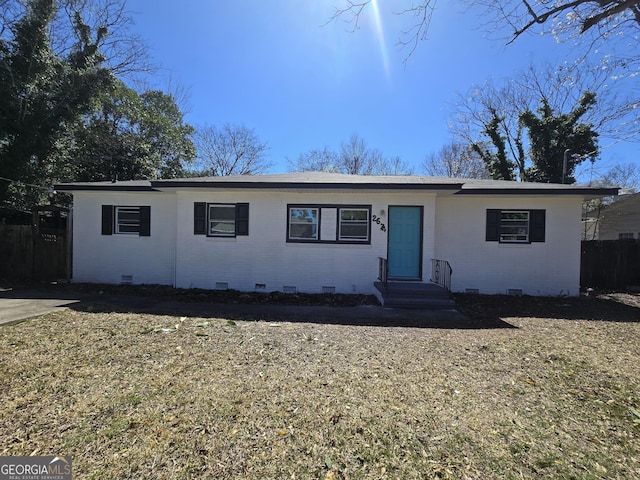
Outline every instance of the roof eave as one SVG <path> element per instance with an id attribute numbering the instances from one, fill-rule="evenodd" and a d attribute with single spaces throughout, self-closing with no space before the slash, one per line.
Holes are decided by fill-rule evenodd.
<path id="1" fill-rule="evenodd" d="M 460 190 L 463 184 L 445 184 L 391 183 L 387 184 L 383 183 L 346 183 L 324 182 L 310 183 L 312 182 L 214 182 L 182 181 L 178 182 L 166 181 L 153 181 L 152 185 L 155 189 L 172 188 L 197 188 L 220 189 L 321 189 L 325 190 L 329 189 L 370 190 Z"/>
<path id="2" fill-rule="evenodd" d="M 542 188 L 472 188 L 464 188 L 457 192 L 456 195 L 491 195 L 495 194 L 522 195 L 572 195 L 598 197 L 612 196 L 618 194 L 618 189 L 612 188 L 565 188 L 567 189 L 559 188 L 554 189 Z"/>
<path id="3" fill-rule="evenodd" d="M 55 190 L 61 192 L 88 191 L 110 191 L 133 192 L 144 192 L 159 191 L 159 190 L 150 186 L 146 186 L 120 185 L 116 184 L 108 185 L 72 184 L 61 184 L 53 186 Z"/>

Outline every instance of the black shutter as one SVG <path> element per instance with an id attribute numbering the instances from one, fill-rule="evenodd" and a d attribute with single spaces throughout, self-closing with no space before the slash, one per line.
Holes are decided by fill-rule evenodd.
<path id="1" fill-rule="evenodd" d="M 102 235 L 112 235 L 113 231 L 113 205 L 102 205 Z"/>
<path id="2" fill-rule="evenodd" d="M 236 232 L 235 232 L 237 236 L 243 235 L 244 236 L 249 234 L 249 203 L 237 203 L 236 206 Z"/>
<path id="3" fill-rule="evenodd" d="M 140 206 L 140 219 L 139 236 L 150 236 L 150 206 Z"/>
<path id="4" fill-rule="evenodd" d="M 546 218 L 546 210 L 530 210 L 530 242 L 545 242 Z"/>
<path id="5" fill-rule="evenodd" d="M 501 210 L 497 209 L 487 209 L 486 214 L 486 241 L 499 241 L 500 236 L 500 232 Z"/>
<path id="6" fill-rule="evenodd" d="M 194 235 L 206 235 L 206 203 L 202 202 L 194 202 Z"/>

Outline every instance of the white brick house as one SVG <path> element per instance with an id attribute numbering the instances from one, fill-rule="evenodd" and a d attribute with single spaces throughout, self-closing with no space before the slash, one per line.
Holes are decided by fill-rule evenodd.
<path id="1" fill-rule="evenodd" d="M 389 281 L 428 283 L 432 277 L 432 259 L 447 261 L 452 268 L 451 291 L 493 294 L 515 292 L 532 295 L 575 295 L 579 294 L 581 201 L 586 198 L 613 194 L 614 190 L 563 185 L 411 176 L 356 176 L 320 173 L 297 173 L 273 175 L 195 178 L 171 180 L 58 184 L 55 189 L 73 193 L 73 282 L 163 284 L 183 288 L 229 288 L 245 291 L 281 291 L 353 293 L 374 294 L 380 265 L 385 265 Z"/>

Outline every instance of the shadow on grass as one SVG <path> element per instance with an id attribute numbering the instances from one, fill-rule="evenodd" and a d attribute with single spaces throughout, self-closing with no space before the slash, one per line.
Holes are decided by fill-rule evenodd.
<path id="1" fill-rule="evenodd" d="M 520 317 L 543 318 L 565 320 L 583 320 L 613 322 L 640 322 L 640 297 L 636 296 L 614 293 L 600 293 L 588 296 L 584 295 L 577 297 L 543 297 L 521 296 L 489 295 L 455 294 L 454 299 L 460 312 L 474 319 L 488 321 L 513 317 Z"/>
<path id="2" fill-rule="evenodd" d="M 380 307 L 374 297 L 366 295 L 327 295 L 268 293 L 248 293 L 231 290 L 221 291 L 190 289 L 176 289 L 166 286 L 148 285 L 48 284 L 30 284 L 12 285 L 0 282 L 0 298 L 53 299 L 64 300 L 69 308 L 80 311 L 92 312 L 143 313 L 163 315 L 277 322 L 281 321 L 346 325 L 410 327 L 418 328 L 482 329 L 517 328 L 503 319 L 516 317 L 623 322 L 640 322 L 640 296 L 616 293 L 594 293 L 590 296 L 570 297 L 548 297 L 454 294 L 457 310 L 388 309 Z"/>
<path id="3" fill-rule="evenodd" d="M 477 320 L 463 315 L 455 310 L 431 310 L 389 309 L 374 305 L 368 305 L 348 307 L 338 307 L 295 305 L 204 303 L 153 300 L 131 296 L 109 296 L 105 299 L 89 300 L 70 305 L 70 308 L 79 311 L 101 313 L 142 313 L 154 315 L 166 315 L 180 317 L 219 318 L 237 321 L 254 321 L 308 323 L 353 326 L 450 329 L 482 329 L 517 328 L 499 318 Z"/>
<path id="4" fill-rule="evenodd" d="M 67 307 L 77 311 L 100 313 L 132 313 L 254 321 L 310 323 L 358 326 L 457 329 L 484 329 L 517 328 L 497 317 L 489 318 L 478 318 L 466 316 L 455 310 L 393 309 L 380 307 L 373 297 L 361 295 L 319 295 L 249 294 L 231 291 L 219 292 L 174 289 L 167 287 L 95 285 L 41 285 L 37 289 L 32 284 L 31 288 L 16 288 L 0 292 L 0 298 L 63 299 L 68 301 Z"/>

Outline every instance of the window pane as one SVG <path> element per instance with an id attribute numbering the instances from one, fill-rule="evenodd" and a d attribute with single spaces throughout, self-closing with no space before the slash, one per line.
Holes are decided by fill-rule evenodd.
<path id="1" fill-rule="evenodd" d="M 235 217 L 236 209 L 235 205 L 209 205 L 209 216 L 208 220 L 209 230 L 207 234 L 217 236 L 235 236 Z"/>
<path id="2" fill-rule="evenodd" d="M 529 211 L 502 211 L 501 214 L 500 237 L 500 241 L 505 242 L 529 242 Z"/>
<path id="3" fill-rule="evenodd" d="M 341 221 L 361 221 L 368 222 L 368 210 L 341 210 Z"/>
<path id="4" fill-rule="evenodd" d="M 211 219 L 220 220 L 231 220 L 235 221 L 235 205 L 223 206 L 217 205 L 213 205 L 215 206 L 210 206 L 210 210 L 209 214 Z"/>
<path id="5" fill-rule="evenodd" d="M 317 239 L 317 225 L 300 223 L 296 224 L 291 223 L 290 228 L 290 238 L 311 239 Z"/>
<path id="6" fill-rule="evenodd" d="M 214 221 L 210 221 L 210 234 L 215 235 L 235 235 L 235 222 Z"/>
<path id="7" fill-rule="evenodd" d="M 318 208 L 291 208 L 289 211 L 289 238 L 296 239 L 303 239 L 314 240 L 318 239 Z"/>
<path id="8" fill-rule="evenodd" d="M 340 239 L 353 239 L 368 240 L 368 224 L 342 224 L 340 231 Z"/>
<path id="9" fill-rule="evenodd" d="M 121 223 L 138 223 L 139 221 L 139 212 L 121 211 L 120 210 L 118 217 L 118 221 Z"/>
<path id="10" fill-rule="evenodd" d="M 340 240 L 356 240 L 367 241 L 369 238 L 369 210 L 365 209 L 340 209 Z"/>
<path id="11" fill-rule="evenodd" d="M 290 222 L 300 222 L 317 223 L 317 209 L 290 209 Z"/>
<path id="12" fill-rule="evenodd" d="M 502 241 L 523 241 L 523 242 L 527 241 L 527 236 L 525 235 L 502 235 L 501 238 Z"/>
<path id="13" fill-rule="evenodd" d="M 501 217 L 503 221 L 526 220 L 528 221 L 528 212 L 503 212 L 505 211 L 501 212 Z"/>
<path id="14" fill-rule="evenodd" d="M 501 229 L 502 234 L 505 235 L 515 234 L 520 235 L 525 235 L 528 233 L 528 229 L 526 227 L 510 225 L 506 225 L 508 226 L 503 226 Z"/>
<path id="15" fill-rule="evenodd" d="M 139 233 L 140 227 L 140 207 L 116 207 L 116 233 L 121 234 L 132 234 Z"/>
<path id="16" fill-rule="evenodd" d="M 138 233 L 139 231 L 139 225 L 132 225 L 120 224 L 118 229 L 118 233 Z"/>

